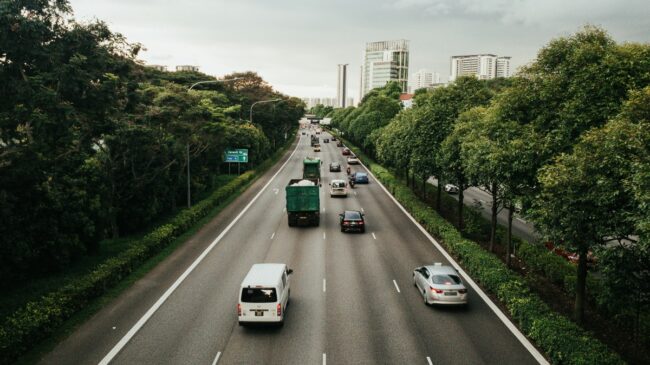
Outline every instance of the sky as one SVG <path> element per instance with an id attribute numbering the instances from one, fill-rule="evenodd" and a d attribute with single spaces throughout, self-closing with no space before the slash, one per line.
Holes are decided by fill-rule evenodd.
<path id="1" fill-rule="evenodd" d="M 646 0 L 349 0 L 102 0 L 70 0 L 76 19 L 82 21 L 103 20 L 116 32 L 123 34 L 130 42 L 143 44 L 146 50 L 138 56 L 144 63 L 166 65 L 171 70 L 179 64 L 198 65 L 202 72 L 219 77 L 234 72 L 255 71 L 276 89 L 288 95 L 302 97 L 336 97 L 337 64 L 349 64 L 348 95 L 357 99 L 363 51 L 367 42 L 402 39 L 410 40 L 410 74 L 423 68 L 439 73 L 444 82 L 450 75 L 450 57 L 454 55 L 488 53 L 511 57 L 514 68 L 533 62 L 538 51 L 552 39 L 573 34 L 586 24 L 601 26 L 618 42 L 650 42 L 650 3 Z"/>

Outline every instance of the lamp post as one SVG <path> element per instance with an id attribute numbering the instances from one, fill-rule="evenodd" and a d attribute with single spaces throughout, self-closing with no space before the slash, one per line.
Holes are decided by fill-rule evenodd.
<path id="1" fill-rule="evenodd" d="M 191 209 L 191 192 L 190 159 L 190 150 L 189 139 L 186 145 L 187 179 L 187 207 Z M 216 83 L 220 83 L 233 81 L 238 80 L 243 78 L 231 78 L 233 79 L 210 80 L 200 81 L 193 84 L 188 88 L 188 92 L 192 90 L 196 86 L 201 84 Z"/>
<path id="2" fill-rule="evenodd" d="M 273 99 L 267 100 L 258 101 L 252 104 L 250 108 L 250 112 L 249 119 L 250 123 L 252 123 L 253 107 L 258 104 L 262 103 L 266 103 L 282 101 L 284 99 L 278 98 L 277 99 Z"/>

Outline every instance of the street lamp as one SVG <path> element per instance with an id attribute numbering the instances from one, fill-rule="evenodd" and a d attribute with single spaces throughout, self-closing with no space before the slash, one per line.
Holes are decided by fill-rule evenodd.
<path id="1" fill-rule="evenodd" d="M 189 139 L 186 145 L 186 151 L 187 173 L 187 207 L 191 209 L 191 189 L 190 184 L 191 186 L 190 171 L 190 152 Z M 233 79 L 210 80 L 200 81 L 193 84 L 188 88 L 188 92 L 192 90 L 196 86 L 201 84 L 216 83 L 220 83 L 233 81 L 242 79 L 244 78 L 231 78 Z"/>
<path id="2" fill-rule="evenodd" d="M 250 123 L 252 123 L 253 107 L 257 104 L 263 103 L 267 103 L 281 101 L 284 99 L 278 98 L 276 99 L 266 100 L 258 101 L 252 104 L 250 108 L 250 114 L 249 119 Z"/>

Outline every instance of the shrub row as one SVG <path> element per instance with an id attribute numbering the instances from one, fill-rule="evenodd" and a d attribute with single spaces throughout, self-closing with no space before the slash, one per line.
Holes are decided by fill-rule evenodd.
<path id="1" fill-rule="evenodd" d="M 0 328 L 0 363 L 10 363 L 28 350 L 35 343 L 47 337 L 66 320 L 89 304 L 93 300 L 102 295 L 139 267 L 146 261 L 204 217 L 214 208 L 227 200 L 239 189 L 250 181 L 257 175 L 251 171 L 239 176 L 191 208 L 180 212 L 168 223 L 161 226 L 134 243 L 131 247 L 115 257 L 107 260 L 87 275 L 78 279 L 56 291 L 50 293 L 35 301 L 30 302 L 7 318 Z"/>
<path id="2" fill-rule="evenodd" d="M 534 293 L 520 276 L 508 269 L 502 261 L 492 254 L 486 251 L 476 243 L 462 237 L 457 229 L 438 214 L 435 210 L 424 203 L 405 185 L 386 169 L 372 161 L 359 151 L 355 151 L 376 177 L 390 189 L 395 197 L 427 231 L 431 233 L 483 288 L 497 297 L 503 304 L 522 332 L 540 348 L 554 364 L 619 364 L 624 363 L 620 356 L 598 340 L 590 333 L 584 330 L 567 318 L 556 313 Z"/>

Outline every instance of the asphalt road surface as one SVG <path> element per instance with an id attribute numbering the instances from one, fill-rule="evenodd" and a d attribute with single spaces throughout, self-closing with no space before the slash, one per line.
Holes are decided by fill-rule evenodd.
<path id="1" fill-rule="evenodd" d="M 314 153 L 309 145 L 309 133 L 302 135 L 294 152 L 258 181 L 230 206 L 162 263 L 109 304 L 41 360 L 45 364 L 217 364 L 533 364 L 539 361 L 476 292 L 469 286 L 469 305 L 465 308 L 425 307 L 422 297 L 413 286 L 411 275 L 414 268 L 427 263 L 448 261 L 371 176 L 369 185 L 357 185 L 347 198 L 330 198 L 326 187 L 333 178 L 344 178 L 346 162 L 335 143 L 321 143 L 322 152 Z M 236 309 L 239 285 L 253 263 L 286 263 L 295 271 L 291 277 L 291 302 L 282 328 L 238 327 Z M 284 188 L 290 179 L 302 177 L 302 159 L 309 155 L 319 155 L 323 159 L 320 226 L 307 228 L 287 227 Z M 356 209 L 365 211 L 367 230 L 365 234 L 341 233 L 337 215 L 345 209 Z M 331 161 L 341 162 L 343 173 L 330 173 L 327 167 Z"/>

